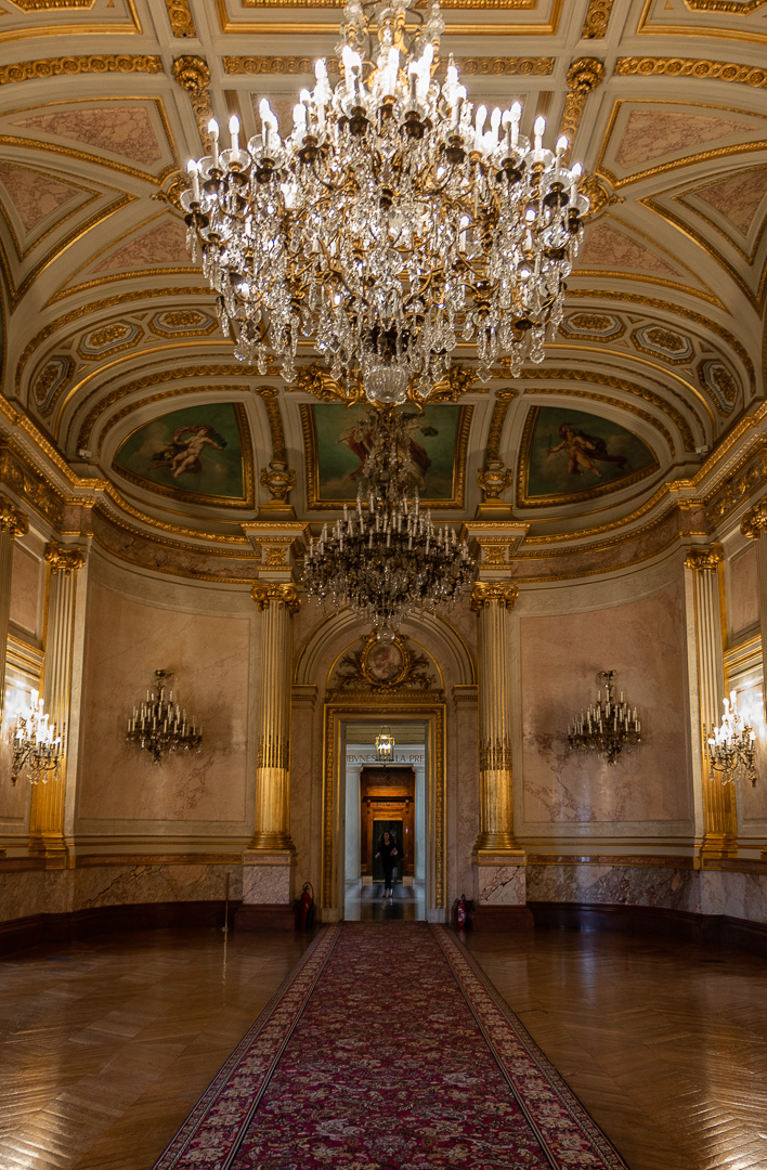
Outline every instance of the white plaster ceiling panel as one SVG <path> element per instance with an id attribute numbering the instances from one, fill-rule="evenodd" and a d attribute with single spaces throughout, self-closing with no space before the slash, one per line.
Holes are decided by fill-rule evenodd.
<path id="1" fill-rule="evenodd" d="M 665 37 L 672 35 L 718 35 L 727 39 L 750 40 L 756 42 L 767 41 L 767 0 L 687 0 L 645 0 L 637 31 L 642 34 Z"/>
<path id="2" fill-rule="evenodd" d="M 107 31 L 113 33 L 137 33 L 142 31 L 134 0 L 46 0 L 45 4 L 37 0 L 0 0 L 0 39 L 15 39 L 48 35 L 52 29 L 71 35 L 75 33 L 97 35 Z"/>

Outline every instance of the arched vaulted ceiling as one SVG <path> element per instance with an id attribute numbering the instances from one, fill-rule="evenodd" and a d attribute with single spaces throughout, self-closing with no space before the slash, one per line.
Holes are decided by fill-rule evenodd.
<path id="1" fill-rule="evenodd" d="M 203 153 L 206 121 L 238 113 L 247 136 L 257 132 L 257 99 L 267 94 L 282 117 L 311 76 L 315 55 L 333 56 L 341 7 L 304 0 L 289 7 L 261 0 L 0 0 L 0 228 L 5 422 L 18 448 L 42 450 L 78 500 L 91 493 L 129 531 L 197 544 L 246 543 L 242 523 L 267 514 L 281 493 L 260 478 L 276 463 L 297 475 L 289 500 L 299 519 L 322 520 L 339 507 L 337 445 L 344 426 L 336 388 L 305 350 L 296 385 L 240 366 L 217 326 L 211 293 L 188 254 L 177 199 L 185 160 Z M 513 380 L 502 367 L 489 387 L 475 381 L 470 348 L 459 351 L 459 380 L 469 391 L 457 400 L 452 386 L 441 387 L 426 447 L 441 484 L 432 494 L 444 517 L 470 519 L 482 503 L 477 473 L 497 471 L 495 517 L 516 522 L 528 545 L 593 538 L 617 525 L 641 528 L 660 500 L 694 477 L 763 415 L 767 267 L 767 0 L 450 0 L 442 52 L 454 52 L 473 101 L 505 106 L 520 98 L 528 131 L 537 112 L 569 137 L 588 174 L 592 205 L 583 252 L 570 282 L 564 324 L 542 363 Z M 567 426 L 591 435 L 602 454 L 580 467 L 567 455 Z M 210 441 L 195 461 L 174 438 L 204 423 Z"/>

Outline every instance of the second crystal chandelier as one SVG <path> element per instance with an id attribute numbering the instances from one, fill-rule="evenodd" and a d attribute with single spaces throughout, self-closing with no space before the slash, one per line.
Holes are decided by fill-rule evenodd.
<path id="1" fill-rule="evenodd" d="M 260 102 L 261 131 L 241 146 L 238 118 L 230 119 L 230 147 L 219 149 L 217 122 L 210 122 L 212 154 L 188 164 L 192 189 L 182 194 L 190 246 L 215 292 L 222 329 L 236 338 L 235 356 L 267 372 L 270 355 L 279 357 L 283 378 L 292 382 L 299 339 L 311 339 L 351 398 L 361 387 L 371 402 L 402 404 L 408 394 L 426 399 L 446 374 L 460 338 L 476 347 L 479 377 L 488 379 L 497 360 L 508 355 L 514 375 L 525 359 L 541 362 L 546 331 L 557 329 L 562 316 L 564 287 L 579 248 L 588 200 L 579 190 L 581 166 L 566 166 L 567 139 L 560 138 L 554 152 L 543 147 L 544 119 L 536 119 L 532 143 L 520 132 L 521 106 L 516 102 L 507 110 L 474 108 L 451 57 L 443 82 L 437 81 L 439 42 L 444 26 L 437 0 L 433 0 L 425 19 L 404 0 L 373 5 L 351 0 L 345 10 L 339 80 L 332 86 L 324 60 L 317 60 L 315 89 L 301 91 L 291 132 L 283 139 L 267 99 Z"/>
<path id="2" fill-rule="evenodd" d="M 406 611 L 435 609 L 439 605 L 453 602 L 472 580 L 476 569 L 465 541 L 459 540 L 454 529 L 434 526 L 429 511 L 422 508 L 409 464 L 410 439 L 405 419 L 392 408 L 371 411 L 358 425 L 358 443 L 366 452 L 355 508 L 344 505 L 344 516 L 331 526 L 326 524 L 317 540 L 312 540 L 305 559 L 303 581 L 308 594 L 335 606 L 350 605 L 370 620 L 379 640 L 391 641 Z"/>

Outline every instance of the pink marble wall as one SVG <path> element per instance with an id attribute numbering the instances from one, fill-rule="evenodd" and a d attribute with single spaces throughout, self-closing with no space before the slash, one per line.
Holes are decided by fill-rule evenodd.
<path id="1" fill-rule="evenodd" d="M 759 619 L 756 543 L 750 542 L 745 548 L 730 559 L 727 566 L 727 616 L 728 639 L 731 644 L 737 640 L 739 634 L 758 623 Z"/>
<path id="2" fill-rule="evenodd" d="M 89 605 L 85 681 L 85 728 L 78 788 L 78 825 L 94 832 L 99 824 L 107 834 L 143 831 L 146 826 L 174 823 L 179 834 L 221 831 L 222 821 L 240 828 L 246 819 L 246 758 L 250 624 L 246 619 L 216 616 L 216 595 L 210 591 L 196 597 L 200 609 L 207 602 L 207 612 L 162 609 L 125 598 L 118 593 L 92 583 Z M 127 711 L 150 688 L 155 668 L 174 670 L 177 696 L 182 705 L 204 725 L 202 753 L 171 755 L 159 766 L 152 765 L 150 754 L 125 741 Z"/>
<path id="3" fill-rule="evenodd" d="M 668 831 L 668 822 L 676 822 L 675 831 L 691 831 L 692 795 L 689 767 L 683 601 L 680 587 L 670 585 L 636 602 L 582 613 L 521 618 L 521 628 L 523 759 L 523 819 L 526 823 L 566 832 L 575 825 L 603 822 L 615 832 L 650 833 Z M 642 743 L 622 756 L 613 767 L 593 752 L 569 752 L 566 729 L 577 710 L 595 698 L 597 671 L 614 668 L 618 673 L 618 686 L 638 708 L 642 722 Z"/>
<path id="4" fill-rule="evenodd" d="M 10 618 L 12 622 L 33 637 L 39 636 L 38 622 L 39 624 L 40 597 L 43 579 L 43 563 L 20 545 L 14 541 L 13 554 L 11 594 L 10 605 Z"/>

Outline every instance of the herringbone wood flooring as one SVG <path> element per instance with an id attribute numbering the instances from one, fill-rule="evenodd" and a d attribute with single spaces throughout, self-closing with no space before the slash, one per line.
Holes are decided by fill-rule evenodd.
<path id="1" fill-rule="evenodd" d="M 225 952 L 220 931 L 162 930 L 111 936 L 54 949 L 20 952 L 0 962 L 0 1170 L 147 1170 L 223 1061 L 301 954 L 302 941 L 282 934 L 230 934 Z M 767 1170 L 767 964 L 760 958 L 715 952 L 665 940 L 547 931 L 530 934 L 468 936 L 475 957 L 635 1170 Z"/>

